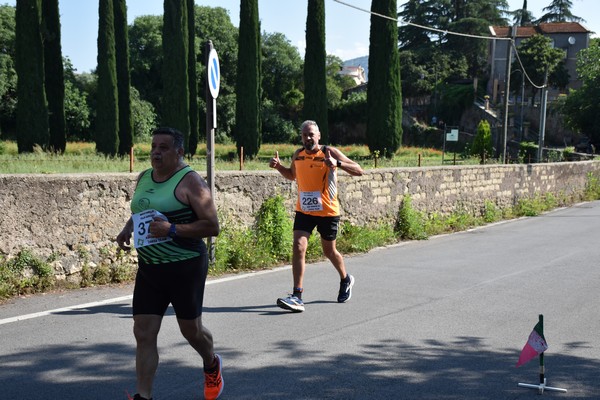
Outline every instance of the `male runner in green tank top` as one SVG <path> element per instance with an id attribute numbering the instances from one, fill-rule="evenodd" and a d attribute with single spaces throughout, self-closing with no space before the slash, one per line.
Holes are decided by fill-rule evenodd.
<path id="1" fill-rule="evenodd" d="M 153 132 L 151 156 L 152 167 L 139 175 L 131 206 L 132 216 L 117 237 L 117 242 L 122 249 L 128 250 L 133 234 L 133 244 L 137 249 L 139 266 L 136 278 L 133 299 L 134 334 L 137 343 L 136 356 L 137 393 L 133 400 L 151 399 L 153 381 L 158 364 L 157 338 L 167 307 L 172 304 L 181 333 L 203 359 L 205 380 L 204 391 L 205 399 L 217 399 L 223 390 L 221 357 L 214 352 L 212 334 L 203 326 L 201 317 L 205 283 L 208 271 L 208 254 L 203 238 L 217 236 L 220 230 L 216 209 L 210 190 L 205 181 L 184 162 L 184 135 L 173 128 L 159 128 Z"/>

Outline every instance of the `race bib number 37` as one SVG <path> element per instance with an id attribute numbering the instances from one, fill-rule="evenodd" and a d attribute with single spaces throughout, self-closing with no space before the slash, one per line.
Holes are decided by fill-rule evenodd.
<path id="1" fill-rule="evenodd" d="M 300 203 L 302 211 L 322 211 L 323 209 L 321 193 L 320 191 L 313 191 L 309 192 L 300 192 Z"/>
<path id="2" fill-rule="evenodd" d="M 161 213 L 153 209 L 149 209 L 132 215 L 134 230 L 134 247 L 138 248 L 163 242 L 173 240 L 168 237 L 161 237 L 157 238 L 153 237 L 148 237 L 149 232 L 148 232 L 150 223 L 157 217 L 166 220 L 168 219 Z"/>

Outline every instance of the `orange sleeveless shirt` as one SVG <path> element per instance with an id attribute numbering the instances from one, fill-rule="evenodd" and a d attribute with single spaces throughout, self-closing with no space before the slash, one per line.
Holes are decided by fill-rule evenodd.
<path id="1" fill-rule="evenodd" d="M 337 168 L 331 168 L 325 165 L 325 146 L 323 146 L 314 154 L 308 154 L 305 149 L 301 150 L 294 161 L 297 186 L 298 186 L 298 197 L 295 210 L 309 215 L 325 217 L 339 216 L 340 212 L 339 208 L 337 184 Z"/>

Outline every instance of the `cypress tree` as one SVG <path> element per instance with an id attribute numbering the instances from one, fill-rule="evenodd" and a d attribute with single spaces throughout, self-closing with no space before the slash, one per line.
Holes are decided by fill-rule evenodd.
<path id="1" fill-rule="evenodd" d="M 98 78 L 97 101 L 96 134 L 96 150 L 104 154 L 113 156 L 117 153 L 119 136 L 118 103 L 115 39 L 113 0 L 99 0 L 99 24 L 98 41 L 97 72 Z"/>
<path id="2" fill-rule="evenodd" d="M 61 29 L 58 0 L 42 0 L 42 27 L 44 46 L 45 89 L 46 91 L 49 115 L 49 146 L 53 151 L 61 153 L 65 151 L 66 145 L 66 132 L 65 109 L 64 103 L 65 97 L 64 70 L 62 55 L 61 40 Z"/>
<path id="3" fill-rule="evenodd" d="M 367 91 L 367 143 L 371 152 L 379 151 L 381 155 L 391 158 L 401 145 L 402 139 L 402 105 L 399 54 L 398 53 L 398 35 L 396 22 L 376 15 L 375 13 L 385 15 L 396 19 L 397 11 L 396 0 L 373 0 L 371 7 L 372 13 L 370 31 L 369 60 L 369 79 Z"/>
<path id="4" fill-rule="evenodd" d="M 258 0 L 241 0 L 238 52 L 236 98 L 236 124 L 234 132 L 238 154 L 243 146 L 245 158 L 251 158 L 258 154 L 261 142 L 260 98 L 261 82 L 261 43 L 258 6 Z"/>
<path id="5" fill-rule="evenodd" d="M 177 0 L 164 0 L 164 8 L 162 41 L 163 55 L 163 107 L 162 124 L 179 130 L 184 134 L 184 145 L 188 154 L 190 129 L 189 108 L 188 61 L 188 26 L 186 1 Z"/>
<path id="6" fill-rule="evenodd" d="M 304 64 L 304 107 L 303 111 L 304 119 L 316 120 L 321 134 L 321 140 L 324 144 L 328 142 L 328 121 L 326 75 L 325 23 L 325 9 L 324 0 L 308 0 L 308 4 L 306 28 L 306 50 Z"/>
<path id="7" fill-rule="evenodd" d="M 131 104 L 130 81 L 129 43 L 128 36 L 127 13 L 126 0 L 114 0 L 113 4 L 114 18 L 117 88 L 118 98 L 119 143 L 118 150 L 119 155 L 124 155 L 128 154 L 130 149 L 133 145 L 133 121 Z"/>
<path id="8" fill-rule="evenodd" d="M 188 35 L 188 72 L 189 94 L 189 116 L 190 123 L 189 154 L 193 156 L 197 148 L 199 136 L 199 116 L 198 93 L 197 70 L 197 52 L 196 43 L 195 20 L 195 5 L 194 0 L 187 0 Z"/>
<path id="9" fill-rule="evenodd" d="M 44 54 L 41 30 L 41 0 L 17 0 L 15 13 L 16 25 L 15 39 L 16 47 L 16 70 L 18 78 L 17 85 L 17 96 L 18 100 L 16 121 L 17 133 L 17 144 L 19 153 L 32 152 L 35 145 L 39 145 L 43 148 L 47 148 L 49 137 L 48 109 L 44 84 Z"/>

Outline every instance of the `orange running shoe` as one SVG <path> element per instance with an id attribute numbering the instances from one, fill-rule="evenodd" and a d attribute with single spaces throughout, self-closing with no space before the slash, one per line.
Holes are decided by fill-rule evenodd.
<path id="1" fill-rule="evenodd" d="M 205 400 L 215 400 L 219 397 L 223 390 L 224 384 L 222 373 L 222 363 L 221 356 L 215 353 L 215 357 L 217 361 L 217 365 L 214 372 L 209 373 L 205 372 L 204 394 Z"/>

